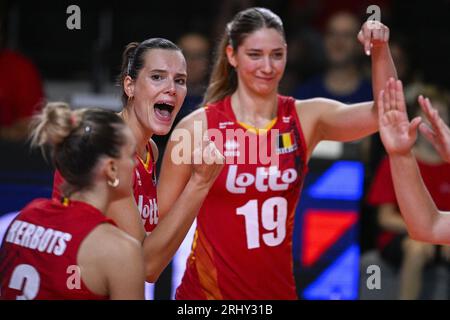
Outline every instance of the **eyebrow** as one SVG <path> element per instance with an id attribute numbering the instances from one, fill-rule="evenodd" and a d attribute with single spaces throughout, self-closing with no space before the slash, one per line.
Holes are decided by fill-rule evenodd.
<path id="1" fill-rule="evenodd" d="M 263 49 L 259 49 L 251 48 L 250 49 L 246 49 L 247 52 L 256 51 L 254 52 L 259 52 L 263 51 Z M 273 49 L 270 51 L 282 51 L 285 49 L 281 47 L 278 48 Z"/>
<path id="2" fill-rule="evenodd" d="M 152 69 L 148 72 L 161 73 L 168 73 L 168 71 L 167 70 L 159 69 Z M 180 76 L 187 77 L 187 74 L 185 73 L 176 73 L 176 76 Z"/>

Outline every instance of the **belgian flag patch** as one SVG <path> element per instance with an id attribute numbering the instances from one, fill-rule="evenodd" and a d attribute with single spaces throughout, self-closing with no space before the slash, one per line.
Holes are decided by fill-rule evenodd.
<path id="1" fill-rule="evenodd" d="M 276 150 L 278 154 L 284 154 L 292 152 L 296 150 L 297 149 L 297 145 L 294 134 L 291 130 L 290 132 L 282 133 L 278 135 L 277 144 L 277 148 Z"/>

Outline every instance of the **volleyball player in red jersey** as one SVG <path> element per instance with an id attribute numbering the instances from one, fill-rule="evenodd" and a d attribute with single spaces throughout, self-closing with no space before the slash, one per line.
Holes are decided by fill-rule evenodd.
<path id="1" fill-rule="evenodd" d="M 135 149 L 136 144 L 134 137 L 121 118 L 112 112 L 94 109 L 72 112 L 66 103 L 50 103 L 44 109 L 37 119 L 33 134 L 33 144 L 38 146 L 51 145 L 54 163 L 66 181 L 62 186 L 68 198 L 65 202 L 54 199 L 36 199 L 25 207 L 12 222 L 6 232 L 0 252 L 0 299 L 144 299 L 144 271 L 142 249 L 139 243 L 133 238 L 117 228 L 112 221 L 104 216 L 110 203 L 129 195 L 131 191 Z"/>
<path id="2" fill-rule="evenodd" d="M 143 243 L 146 277 L 147 282 L 155 282 L 161 273 L 170 261 L 189 230 L 198 212 L 200 206 L 215 179 L 222 168 L 222 158 L 212 142 L 202 142 L 204 146 L 198 146 L 200 151 L 205 147 L 212 152 L 206 152 L 202 162 L 192 166 L 193 173 L 180 196 L 165 207 L 170 207 L 164 219 L 159 221 L 158 209 L 161 203 L 157 199 L 155 164 L 158 157 L 157 145 L 151 140 L 152 134 L 163 135 L 168 133 L 186 95 L 186 62 L 181 50 L 169 40 L 160 38 L 152 38 L 139 43 L 133 42 L 128 45 L 123 53 L 122 70 L 120 77 L 120 83 L 123 89 L 123 110 L 120 114 L 132 132 L 137 142 L 137 149 L 136 153 L 137 163 L 133 179 L 133 195 L 113 202 L 109 207 L 106 215 L 115 221 L 119 227 Z M 60 198 L 58 187 L 61 180 L 56 172 L 54 186 L 54 196 Z"/>
<path id="3" fill-rule="evenodd" d="M 195 112 L 180 122 L 173 134 L 177 136 L 179 131 L 187 131 L 194 135 L 195 127 L 200 127 L 202 132 L 207 132 L 226 157 L 226 164 L 204 202 L 197 217 L 197 227 L 185 274 L 176 294 L 176 299 L 297 299 L 293 273 L 292 238 L 295 209 L 307 169 L 307 163 L 315 146 L 322 140 L 354 141 L 378 130 L 377 110 L 373 102 L 347 105 L 334 101 L 320 98 L 301 101 L 278 95 L 278 86 L 286 65 L 286 45 L 282 23 L 279 17 L 269 10 L 262 8 L 250 8 L 238 13 L 228 25 L 217 51 L 218 56 L 205 97 L 204 108 Z M 389 77 L 397 77 L 388 46 L 389 30 L 378 21 L 364 24 L 358 38 L 372 57 L 374 93 L 378 93 Z M 170 207 L 163 206 L 177 199 L 191 173 L 189 164 L 174 164 L 173 157 L 179 142 L 170 140 L 165 154 L 159 182 L 160 214 L 164 215 Z M 237 139 L 228 140 L 226 130 L 236 133 L 240 131 L 247 135 L 258 134 L 266 141 L 272 156 L 278 157 L 278 161 L 264 163 L 260 157 L 255 161 L 250 161 L 251 156 L 258 154 L 257 143 L 246 143 Z M 247 159 L 244 163 L 236 161 L 243 153 Z M 217 141 L 222 135 L 223 147 Z"/>

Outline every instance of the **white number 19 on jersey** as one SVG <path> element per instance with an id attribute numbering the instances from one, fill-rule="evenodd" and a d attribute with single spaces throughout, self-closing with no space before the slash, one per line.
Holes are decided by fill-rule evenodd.
<path id="1" fill-rule="evenodd" d="M 262 227 L 268 231 L 262 234 L 262 239 L 267 246 L 276 246 L 282 243 L 286 236 L 287 203 L 286 199 L 282 197 L 274 197 L 268 199 L 262 203 L 261 214 Z M 247 243 L 248 249 L 260 248 L 260 243 L 258 205 L 258 200 L 250 200 L 243 206 L 236 209 L 236 214 L 245 216 L 245 224 L 247 239 Z M 274 218 L 276 214 L 277 219 Z"/>

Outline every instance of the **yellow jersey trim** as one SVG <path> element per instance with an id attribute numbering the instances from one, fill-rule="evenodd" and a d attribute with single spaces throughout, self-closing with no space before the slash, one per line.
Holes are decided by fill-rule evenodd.
<path id="1" fill-rule="evenodd" d="M 144 167 L 147 171 L 149 170 L 149 166 L 151 162 L 151 154 L 148 149 L 147 147 L 146 157 L 146 161 L 142 160 L 140 156 L 138 155 L 137 154 L 137 158 L 140 160 Z"/>
<path id="2" fill-rule="evenodd" d="M 264 128 L 257 128 L 251 125 L 241 122 L 238 121 L 238 124 L 247 130 L 256 134 L 263 134 L 270 130 L 275 125 L 277 121 L 277 117 L 276 117 L 268 123 Z"/>

